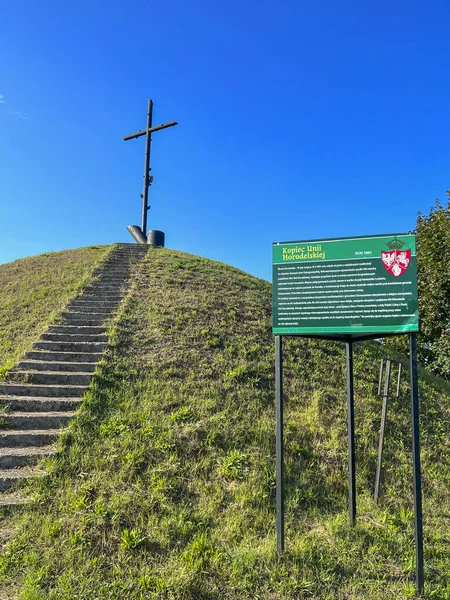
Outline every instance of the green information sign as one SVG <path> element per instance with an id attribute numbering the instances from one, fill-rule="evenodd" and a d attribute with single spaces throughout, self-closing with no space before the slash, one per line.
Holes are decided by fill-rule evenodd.
<path id="1" fill-rule="evenodd" d="M 310 335 L 321 337 L 345 337 L 360 338 L 379 335 L 418 332 L 418 311 L 416 249 L 415 236 L 410 234 L 387 235 L 299 242 L 273 243 L 273 334 Z"/>

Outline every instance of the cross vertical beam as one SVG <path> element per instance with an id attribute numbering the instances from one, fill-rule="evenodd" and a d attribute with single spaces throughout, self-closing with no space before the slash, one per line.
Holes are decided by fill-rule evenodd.
<path id="1" fill-rule="evenodd" d="M 141 227 L 144 237 L 147 237 L 147 213 L 149 209 L 148 202 L 148 191 L 150 184 L 150 161 L 151 143 L 152 139 L 151 134 L 152 122 L 153 102 L 151 98 L 148 102 L 147 128 L 146 129 L 146 144 L 145 151 L 144 172 L 143 194 L 142 215 L 142 223 Z"/>

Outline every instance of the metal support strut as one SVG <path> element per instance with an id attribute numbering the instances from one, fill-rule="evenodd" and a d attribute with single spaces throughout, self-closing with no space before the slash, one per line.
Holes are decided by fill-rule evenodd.
<path id="1" fill-rule="evenodd" d="M 275 338 L 275 375 L 276 397 L 276 514 L 277 536 L 277 550 L 281 555 L 284 551 L 284 459 L 283 436 L 283 383 L 282 360 L 282 336 L 277 335 Z"/>
<path id="2" fill-rule="evenodd" d="M 354 414 L 354 397 L 353 374 L 353 352 L 352 341 L 346 342 L 347 389 L 348 424 L 348 454 L 349 476 L 349 514 L 350 526 L 354 527 L 356 519 L 356 492 L 355 459 L 355 437 Z"/>
<path id="3" fill-rule="evenodd" d="M 423 593 L 424 583 L 423 540 L 422 507 L 421 474 L 419 432 L 419 409 L 418 386 L 417 344 L 417 335 L 413 333 L 410 336 L 410 376 L 411 398 L 412 428 L 413 456 L 413 474 L 414 496 L 415 539 L 416 565 L 416 589 L 418 594 Z"/>
<path id="4" fill-rule="evenodd" d="M 386 370 L 384 390 L 383 396 L 382 413 L 380 431 L 378 455 L 375 483 L 374 496 L 374 501 L 378 503 L 381 475 L 382 457 L 384 442 L 385 427 L 386 423 L 387 403 L 389 395 L 391 367 L 391 360 L 386 360 Z M 382 360 L 380 370 L 379 391 L 381 387 L 383 361 Z"/>
<path id="5" fill-rule="evenodd" d="M 417 334 L 410 334 L 410 370 L 413 458 L 414 505 L 415 531 L 416 577 L 416 590 L 419 595 L 424 591 L 424 578 L 422 508 L 421 473 L 420 459 L 419 426 L 418 372 L 417 359 Z M 283 399 L 282 336 L 275 335 L 275 380 L 276 402 L 276 516 L 277 550 L 279 554 L 284 554 L 284 493 L 284 457 L 283 434 Z M 346 341 L 346 348 L 348 431 L 349 496 L 349 514 L 350 526 L 354 526 L 356 521 L 355 431 L 354 418 L 354 388 L 353 365 L 353 349 L 351 341 Z M 380 448 L 375 495 L 378 498 L 379 484 L 379 476 L 381 469 L 381 452 L 383 441 L 384 425 L 386 414 L 386 402 L 389 395 L 389 384 L 392 361 L 388 360 L 386 365 L 387 369 L 383 398 L 382 435 L 380 439 Z M 400 365 L 397 381 L 397 398 L 399 394 L 401 367 Z M 383 366 L 383 360 L 380 369 L 379 392 L 381 392 L 381 382 Z"/>

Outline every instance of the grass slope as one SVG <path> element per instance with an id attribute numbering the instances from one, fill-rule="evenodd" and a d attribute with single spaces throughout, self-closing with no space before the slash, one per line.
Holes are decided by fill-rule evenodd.
<path id="1" fill-rule="evenodd" d="M 61 441 L 59 458 L 48 461 L 50 477 L 32 485 L 37 494 L 34 505 L 3 520 L 2 528 L 14 527 L 17 535 L 2 549 L 0 568 L 3 584 L 17 583 L 25 600 L 168 599 L 396 599 L 414 596 L 411 444 L 407 382 L 402 383 L 402 399 L 390 401 L 385 456 L 385 474 L 379 508 L 371 501 L 381 406 L 375 395 L 380 345 L 360 343 L 355 351 L 357 449 L 358 525 L 352 530 L 348 527 L 344 347 L 337 344 L 293 339 L 286 342 L 286 398 L 287 550 L 284 558 L 277 557 L 275 541 L 275 502 L 273 340 L 270 327 L 271 285 L 223 264 L 159 248 L 149 252 L 146 262 L 138 267 L 135 287 L 112 333 L 114 340 L 78 415 Z M 425 531 L 426 597 L 450 599 L 448 538 L 450 507 L 449 496 L 450 402 L 444 387 L 421 381 Z"/>
<path id="2" fill-rule="evenodd" d="M 92 246 L 78 249 L 39 255 L 0 265 L 0 378 L 14 365 L 46 328 L 58 315 L 70 299 L 77 295 L 94 270 L 110 251 L 111 246 Z"/>

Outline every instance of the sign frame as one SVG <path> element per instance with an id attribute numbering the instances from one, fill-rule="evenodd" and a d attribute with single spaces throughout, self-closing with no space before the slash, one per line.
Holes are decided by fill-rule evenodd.
<path id="1" fill-rule="evenodd" d="M 272 243 L 273 289 L 273 305 L 274 309 L 272 331 L 274 335 L 297 335 L 322 339 L 330 339 L 339 341 L 352 341 L 374 339 L 407 333 L 417 333 L 419 329 L 418 316 L 417 271 L 416 262 L 417 258 L 416 245 L 416 237 L 414 233 L 405 233 L 379 234 L 360 236 L 329 238 L 319 238 L 308 240 L 277 242 Z M 304 322 L 302 327 L 285 326 L 275 325 L 275 320 L 280 317 L 278 309 L 280 301 L 277 275 L 280 270 L 280 265 L 284 265 L 290 272 L 290 279 L 294 279 L 294 283 L 288 285 L 295 286 L 295 278 L 300 276 L 304 279 L 308 276 L 303 274 L 303 269 L 316 271 L 315 279 L 329 277 L 324 283 L 330 283 L 333 276 L 332 263 L 346 268 L 359 266 L 365 268 L 371 263 L 370 270 L 377 274 L 380 281 L 383 277 L 388 281 L 383 284 L 389 286 L 396 285 L 392 292 L 384 294 L 390 297 L 398 288 L 399 282 L 397 277 L 386 277 L 387 267 L 384 271 L 381 266 L 381 256 L 364 250 L 356 252 L 356 256 L 347 257 L 335 255 L 342 252 L 342 244 L 356 245 L 366 240 L 372 243 L 376 240 L 377 250 L 383 249 L 382 244 L 388 244 L 395 241 L 402 245 L 400 238 L 407 238 L 411 245 L 411 252 L 408 266 L 401 274 L 413 267 L 410 273 L 412 297 L 409 301 L 409 309 L 414 309 L 415 316 L 410 315 L 410 324 L 396 327 L 392 325 L 384 326 L 379 325 L 343 326 L 330 325 L 325 322 L 319 327 L 317 323 L 308 327 Z M 282 249 L 288 246 L 299 248 L 302 244 L 305 249 L 312 248 L 321 250 L 315 254 L 329 255 L 325 252 L 334 251 L 335 257 L 329 258 L 303 258 L 300 254 L 301 261 L 293 260 L 285 263 L 275 259 L 276 249 Z M 374 283 L 369 284 L 381 293 L 383 283 L 379 282 L 376 287 Z M 353 274 L 354 285 L 368 285 L 356 282 L 357 274 Z M 341 284 L 346 284 L 344 275 L 339 275 Z M 305 292 L 313 302 L 312 292 Z M 327 262 L 322 272 L 317 270 Z M 302 270 L 294 269 L 302 264 Z M 343 319 L 340 315 L 333 319 Z M 330 274 L 323 275 L 326 270 Z M 330 247 L 335 244 L 335 248 Z"/>
<path id="2" fill-rule="evenodd" d="M 349 486 L 349 519 L 351 528 L 356 524 L 356 479 L 354 405 L 353 343 L 370 339 L 377 339 L 398 335 L 409 335 L 409 353 L 411 404 L 413 476 L 416 568 L 416 589 L 419 595 L 423 592 L 424 586 L 422 494 L 420 455 L 417 338 L 419 327 L 415 235 L 412 233 L 404 234 L 399 233 L 364 236 L 308 240 L 297 242 L 275 242 L 272 247 L 290 244 L 307 244 L 380 238 L 414 237 L 414 271 L 416 312 L 417 316 L 415 326 L 412 330 L 392 331 L 368 331 L 354 333 L 347 331 L 340 332 L 324 331 L 307 332 L 303 331 L 282 331 L 272 328 L 275 340 L 275 389 L 276 411 L 276 516 L 277 548 L 278 554 L 283 554 L 285 545 L 285 526 L 284 503 L 285 497 L 284 474 L 284 443 L 283 422 L 284 418 L 283 387 L 283 348 L 282 339 L 284 335 L 291 336 L 340 341 L 346 344 L 346 371 Z M 278 290 L 273 291 L 273 308 L 275 304 L 275 295 Z M 273 266 L 275 273 L 275 262 Z"/>

